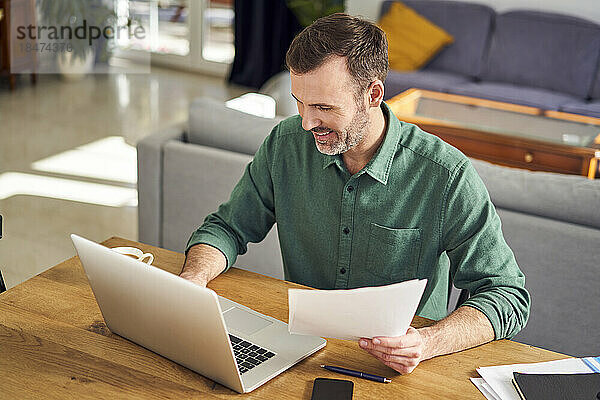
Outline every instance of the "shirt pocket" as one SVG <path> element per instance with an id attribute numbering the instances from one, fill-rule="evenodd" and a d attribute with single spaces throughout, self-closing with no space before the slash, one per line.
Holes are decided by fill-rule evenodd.
<path id="1" fill-rule="evenodd" d="M 416 274 L 418 269 L 421 253 L 421 228 L 405 229 L 388 228 L 371 222 L 370 228 L 368 248 L 368 258 L 367 263 L 368 271 L 373 280 L 372 285 L 386 285 L 416 278 Z"/>

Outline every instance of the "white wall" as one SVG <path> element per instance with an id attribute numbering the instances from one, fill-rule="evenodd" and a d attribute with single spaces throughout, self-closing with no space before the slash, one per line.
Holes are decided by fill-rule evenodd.
<path id="1" fill-rule="evenodd" d="M 464 1 L 488 5 L 493 8 L 498 12 L 502 12 L 514 9 L 529 9 L 550 12 L 562 13 L 583 18 L 600 24 L 600 0 L 461 0 Z M 346 0 L 346 12 L 353 15 L 359 15 L 374 21 L 377 19 L 382 0 Z"/>

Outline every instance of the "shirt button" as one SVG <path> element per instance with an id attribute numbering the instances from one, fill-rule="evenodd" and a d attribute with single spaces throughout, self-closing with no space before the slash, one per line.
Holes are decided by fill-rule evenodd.
<path id="1" fill-rule="evenodd" d="M 349 228 L 345 227 L 343 230 L 344 235 L 345 234 L 349 234 L 350 232 Z"/>
<path id="2" fill-rule="evenodd" d="M 348 186 L 347 189 L 348 192 L 352 192 L 354 190 L 353 186 Z"/>
<path id="3" fill-rule="evenodd" d="M 341 268 L 340 271 L 341 274 L 345 274 L 346 270 L 345 268 Z"/>

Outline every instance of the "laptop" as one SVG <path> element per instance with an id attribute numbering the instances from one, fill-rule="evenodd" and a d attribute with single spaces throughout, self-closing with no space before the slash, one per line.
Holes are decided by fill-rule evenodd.
<path id="1" fill-rule="evenodd" d="M 71 237 L 107 326 L 113 332 L 227 387 L 239 393 L 250 392 L 292 366 L 325 346 L 327 341 L 319 337 L 289 334 L 287 324 L 217 295 L 214 291 L 199 286 L 182 278 L 73 234 Z"/>

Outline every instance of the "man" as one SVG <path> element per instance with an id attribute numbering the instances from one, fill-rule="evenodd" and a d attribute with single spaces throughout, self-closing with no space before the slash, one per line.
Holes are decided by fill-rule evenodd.
<path id="1" fill-rule="evenodd" d="M 292 95 L 297 101 L 299 114 L 280 123 L 265 140 L 232 193 L 230 200 L 219 207 L 189 239 L 186 263 L 180 276 L 203 285 L 234 264 L 236 256 L 245 252 L 247 243 L 261 241 L 277 221 L 286 279 L 313 287 L 327 289 L 382 285 L 417 278 L 428 278 L 427 286 L 417 314 L 438 320 L 433 326 L 420 329 L 410 328 L 405 336 L 361 339 L 358 345 L 401 374 L 410 373 L 422 360 L 472 347 L 492 340 L 513 336 L 524 326 L 528 318 L 530 298 L 524 287 L 524 277 L 502 235 L 499 219 L 484 186 L 467 158 L 459 151 L 413 125 L 400 122 L 383 102 L 385 77 L 388 69 L 385 33 L 371 23 L 343 14 L 336 14 L 320 19 L 300 33 L 291 44 L 286 59 L 291 75 Z M 452 281 L 456 287 L 469 290 L 471 297 L 453 313 L 446 317 L 448 294 Z"/>

